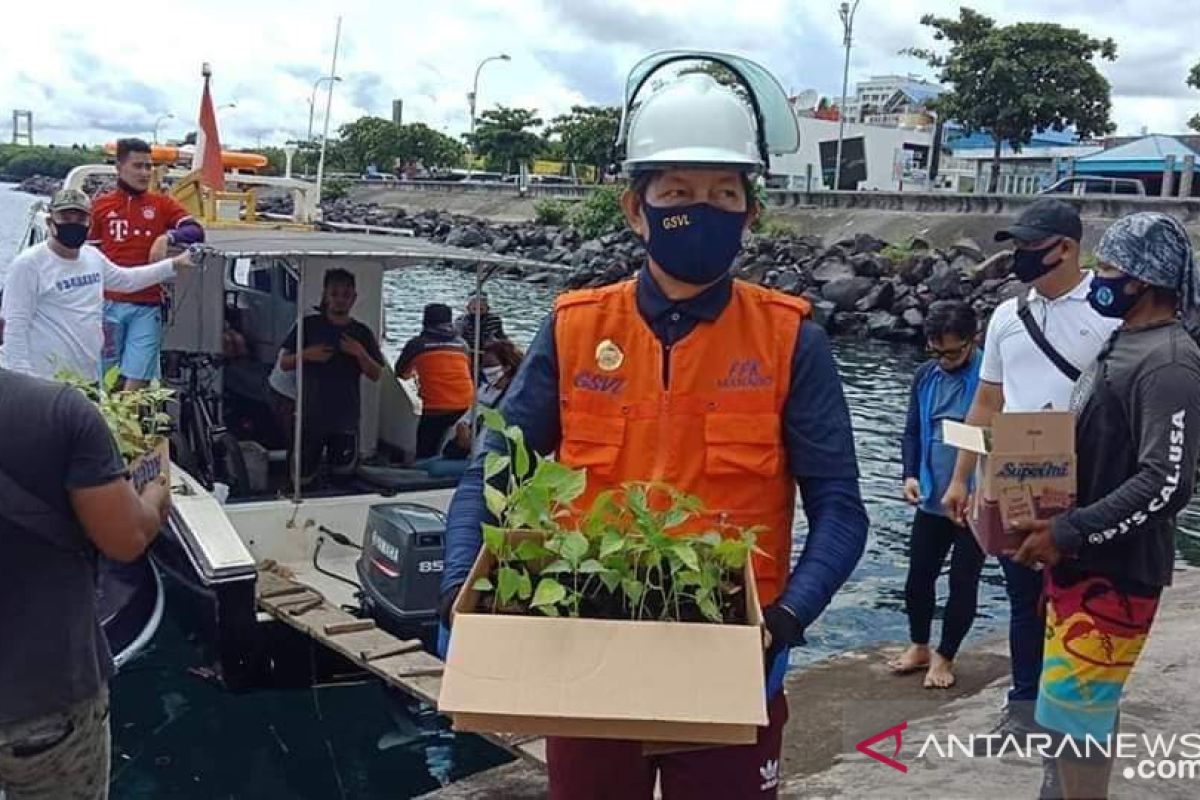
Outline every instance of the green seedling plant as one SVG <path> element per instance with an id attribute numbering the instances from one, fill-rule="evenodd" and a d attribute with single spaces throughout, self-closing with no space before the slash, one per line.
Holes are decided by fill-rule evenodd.
<path id="1" fill-rule="evenodd" d="M 507 446 L 504 454 L 489 452 L 484 461 L 484 489 L 487 508 L 498 524 L 484 524 L 482 530 L 484 544 L 496 558 L 495 582 L 489 577 L 480 578 L 473 587 L 479 592 L 495 592 L 494 610 L 509 609 L 516 600 L 546 607 L 553 601 L 546 600 L 552 588 L 539 585 L 537 593 L 533 588 L 532 575 L 555 554 L 549 548 L 550 541 L 540 542 L 531 537 L 515 540 L 508 532 L 520 530 L 540 531 L 552 534 L 559 530 L 561 520 L 570 515 L 570 504 L 586 489 L 586 474 L 540 456 L 530 450 L 519 427 L 507 424 L 497 411 L 489 409 L 481 413 L 485 428 L 501 437 Z M 505 487 L 503 491 L 493 484 L 502 477 Z"/>
<path id="2" fill-rule="evenodd" d="M 644 620 L 730 622 L 745 620 L 745 593 L 741 578 L 751 552 L 763 553 L 754 545 L 759 529 L 715 525 L 701 533 L 681 534 L 681 527 L 704 516 L 701 500 L 664 483 L 632 482 L 599 494 L 585 511 L 573 506 L 586 490 L 586 473 L 530 453 L 520 429 L 505 423 L 499 412 L 487 411 L 483 416 L 485 427 L 505 440 L 505 453 L 487 453 L 484 464 L 486 504 L 497 525 L 483 525 L 483 543 L 496 560 L 495 570 L 472 584 L 477 593 L 491 596 L 492 611 L 562 616 Z"/>
<path id="3" fill-rule="evenodd" d="M 119 367 L 113 366 L 105 374 L 99 385 L 85 378 L 77 372 L 66 368 L 56 371 L 55 379 L 78 389 L 97 405 L 118 446 L 121 455 L 129 462 L 151 451 L 169 427 L 171 420 L 165 408 L 174 391 L 163 387 L 156 381 L 143 388 L 131 390 L 117 390 L 120 379 Z"/>
<path id="4" fill-rule="evenodd" d="M 598 554 L 611 585 L 619 586 L 629 619 L 723 622 L 744 614 L 744 603 L 737 614 L 737 601 L 742 593 L 741 576 L 750 552 L 761 552 L 754 545 L 757 529 L 711 529 L 698 534 L 680 534 L 680 527 L 704 513 L 700 500 L 663 483 L 631 482 L 616 491 L 600 495 L 584 519 L 583 529 L 599 539 Z"/>

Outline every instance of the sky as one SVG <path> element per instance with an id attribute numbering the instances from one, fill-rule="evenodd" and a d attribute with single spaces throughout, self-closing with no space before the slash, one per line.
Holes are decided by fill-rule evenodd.
<path id="1" fill-rule="evenodd" d="M 761 62 L 792 92 L 813 88 L 835 99 L 841 92 L 842 31 L 835 0 L 501 0 L 255 0 L 212 0 L 170 4 L 112 4 L 59 0 L 50 15 L 25 2 L 5 8 L 4 43 L 0 48 L 0 118 L 8 141 L 10 109 L 32 109 L 36 143 L 98 143 L 133 134 L 150 138 L 158 121 L 160 139 L 181 138 L 197 119 L 203 61 L 213 65 L 212 89 L 218 113 L 222 141 L 228 146 L 276 145 L 306 136 L 314 80 L 330 73 L 337 15 L 343 20 L 329 128 L 368 114 L 390 117 L 392 98 L 404 99 L 404 122 L 420 121 L 455 136 L 469 127 L 467 96 L 480 59 L 506 52 L 512 60 L 488 62 L 481 70 L 478 110 L 498 104 L 536 108 L 545 121 L 577 104 L 619 104 L 625 74 L 638 59 L 655 50 L 684 47 L 736 52 Z M 1187 119 L 1200 111 L 1200 93 L 1184 83 L 1190 65 L 1200 60 L 1200 17 L 1184 8 L 1200 0 L 961 0 L 1003 24 L 1022 21 L 1056 22 L 1117 41 L 1118 61 L 1099 65 L 1112 85 L 1113 119 L 1121 134 L 1185 132 Z M 959 0 L 859 0 L 850 66 L 850 83 L 880 74 L 905 73 L 934 77 L 922 61 L 898 54 L 902 48 L 936 44 L 919 19 L 923 14 L 956 15 Z M 319 135 L 324 119 L 326 91 L 320 88 L 313 125 Z"/>

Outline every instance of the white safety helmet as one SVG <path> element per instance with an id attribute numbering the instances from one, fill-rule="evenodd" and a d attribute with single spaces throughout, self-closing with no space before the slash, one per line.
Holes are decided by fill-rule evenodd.
<path id="1" fill-rule="evenodd" d="M 671 168 L 729 168 L 749 172 L 759 171 L 765 166 L 755 117 L 747 103 L 731 88 L 702 73 L 684 75 L 646 97 L 632 113 L 625 139 L 626 153 L 624 169 L 628 176 L 644 171 Z"/>

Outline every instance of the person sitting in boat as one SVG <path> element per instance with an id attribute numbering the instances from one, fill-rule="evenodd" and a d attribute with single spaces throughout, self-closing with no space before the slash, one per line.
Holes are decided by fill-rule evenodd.
<path id="1" fill-rule="evenodd" d="M 10 263 L 0 303 L 0 318 L 5 319 L 7 339 L 2 365 L 14 371 L 51 379 L 61 370 L 71 371 L 86 379 L 99 382 L 103 337 L 103 291 L 107 288 L 131 292 L 172 278 L 177 270 L 193 264 L 187 250 L 172 259 L 137 268 L 119 268 L 99 250 L 85 243 L 92 206 L 87 194 L 77 189 L 62 189 L 49 202 L 49 239 L 23 251 Z"/>
<path id="2" fill-rule="evenodd" d="M 445 435 L 470 408 L 474 399 L 475 389 L 471 374 L 471 359 L 467 343 L 456 334 L 452 321 L 452 309 L 445 304 L 435 303 L 424 307 L 422 332 L 407 342 L 395 363 L 395 374 L 401 378 L 417 377 L 423 409 L 417 432 L 416 455 L 417 460 L 438 456 Z"/>
<path id="3" fill-rule="evenodd" d="M 466 303 L 465 312 L 455 323 L 455 328 L 459 335 L 473 351 L 476 347 L 476 324 L 477 318 L 479 323 L 478 346 L 481 350 L 490 342 L 497 339 L 507 339 L 501 318 L 490 310 L 487 295 L 480 291 L 471 296 Z"/>
<path id="4" fill-rule="evenodd" d="M 488 344 L 481 356 L 481 381 L 476 394 L 476 412 L 486 408 L 497 408 L 502 400 L 524 357 L 520 349 L 507 339 L 496 339 Z M 470 411 L 458 419 L 452 428 L 444 434 L 438 455 L 416 461 L 413 466 L 429 473 L 431 477 L 458 477 L 465 471 L 472 450 L 475 437 L 482 426 L 482 419 L 477 415 L 473 434 Z"/>
<path id="5" fill-rule="evenodd" d="M 490 408 L 498 408 L 510 385 L 524 357 L 523 353 L 516 345 L 506 338 L 492 339 L 484 348 L 481 355 L 480 368 L 481 375 L 476 400 L 478 405 Z"/>
<path id="6" fill-rule="evenodd" d="M 125 462 L 101 413 L 83 394 L 68 386 L 0 369 L 0 526 L 0 720 L 0 794 L 15 798 L 107 798 L 110 765 L 109 682 L 114 663 L 97 617 L 97 553 L 125 563 L 139 558 L 164 525 L 172 498 L 165 479 L 149 482 L 138 493 L 128 478 Z"/>
<path id="7" fill-rule="evenodd" d="M 180 248 L 205 241 L 205 231 L 183 205 L 169 195 L 149 191 L 152 169 L 151 146 L 141 139 L 127 138 L 118 141 L 116 150 L 117 186 L 95 198 L 88 239 L 112 261 L 123 268 L 165 259 L 169 248 Z M 106 286 L 104 321 L 105 340 L 104 371 L 118 364 L 126 388 L 140 388 L 159 376 L 159 359 L 162 335 L 164 290 L 157 284 L 135 291 L 125 291 Z"/>
<path id="8" fill-rule="evenodd" d="M 344 268 L 326 270 L 323 281 L 323 294 L 319 312 L 304 318 L 302 351 L 297 352 L 297 331 L 295 325 L 284 340 L 278 362 L 284 373 L 296 373 L 299 362 L 304 361 L 298 382 L 302 387 L 302 439 L 300 445 L 301 485 L 309 485 L 315 479 L 324 455 L 334 476 L 352 475 L 357 466 L 360 413 L 360 376 L 377 383 L 385 362 L 373 331 L 350 315 L 357 298 L 355 276 Z"/>

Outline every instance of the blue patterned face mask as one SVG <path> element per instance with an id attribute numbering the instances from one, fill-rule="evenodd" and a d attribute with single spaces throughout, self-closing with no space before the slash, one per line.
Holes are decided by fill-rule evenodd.
<path id="1" fill-rule="evenodd" d="M 1110 278 L 1094 276 L 1089 289 L 1087 299 L 1092 308 L 1102 316 L 1110 318 L 1123 318 L 1137 303 L 1148 288 L 1144 284 L 1140 291 L 1131 294 L 1126 292 L 1126 288 L 1134 278 L 1128 274 Z"/>
<path id="2" fill-rule="evenodd" d="M 703 286 L 717 281 L 728 271 L 741 248 L 742 236 L 748 211 L 733 212 L 722 210 L 706 203 L 699 203 L 683 206 L 659 207 L 644 202 L 643 207 L 649 227 L 647 249 L 653 261 L 672 277 L 685 283 Z"/>

